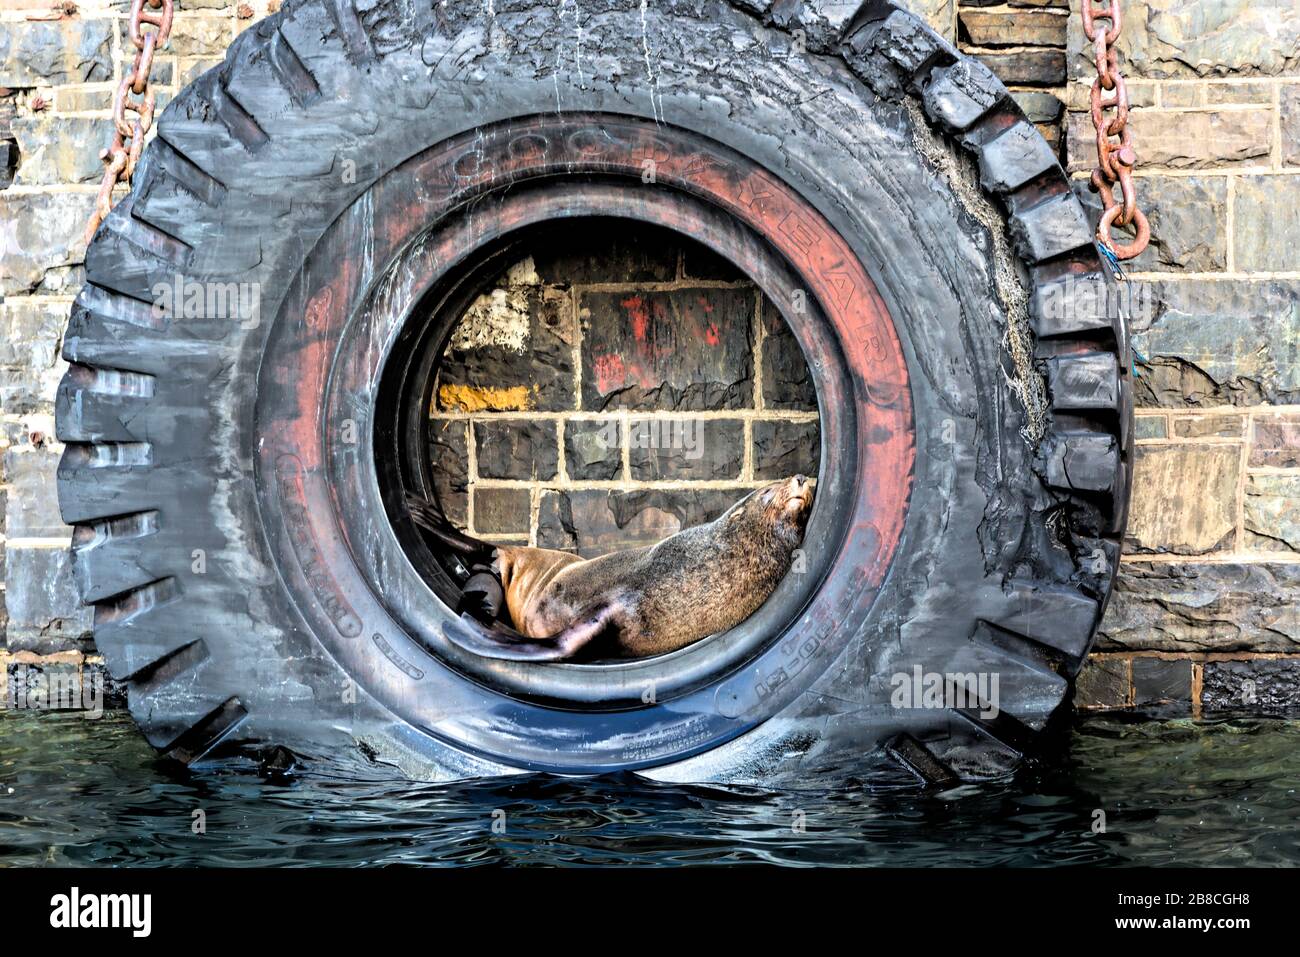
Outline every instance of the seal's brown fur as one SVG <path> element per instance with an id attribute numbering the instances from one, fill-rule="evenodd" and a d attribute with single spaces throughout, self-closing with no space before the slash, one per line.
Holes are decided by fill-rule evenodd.
<path id="1" fill-rule="evenodd" d="M 669 652 L 739 624 L 763 604 L 789 569 L 795 549 L 800 545 L 812 501 L 812 488 L 802 475 L 757 489 L 711 523 L 684 530 L 652 546 L 639 547 L 585 560 L 566 552 L 529 547 L 497 546 L 493 566 L 501 581 L 510 618 L 525 641 L 503 634 L 469 649 L 489 657 L 534 660 L 567 659 L 594 642 L 605 657 L 641 657 Z"/>

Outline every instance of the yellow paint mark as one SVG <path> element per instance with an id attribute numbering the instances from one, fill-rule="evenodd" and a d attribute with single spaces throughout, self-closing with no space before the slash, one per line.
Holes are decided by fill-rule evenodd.
<path id="1" fill-rule="evenodd" d="M 532 408 L 532 399 L 527 385 L 506 388 L 492 387 L 478 387 L 461 384 L 441 384 L 438 391 L 438 400 L 441 408 L 467 412 L 492 411 L 526 411 Z"/>

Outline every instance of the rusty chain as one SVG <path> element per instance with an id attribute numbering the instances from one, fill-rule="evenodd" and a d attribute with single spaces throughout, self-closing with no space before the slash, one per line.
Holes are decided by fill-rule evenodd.
<path id="1" fill-rule="evenodd" d="M 1120 72 L 1115 44 L 1122 30 L 1122 14 L 1119 0 L 1108 0 L 1103 7 L 1096 6 L 1097 0 L 1082 0 L 1081 11 L 1084 34 L 1093 45 L 1097 76 L 1093 81 L 1090 97 L 1090 111 L 1096 134 L 1098 165 L 1091 174 L 1090 187 L 1100 195 L 1105 209 L 1097 230 L 1097 241 L 1119 261 L 1137 257 L 1149 245 L 1150 227 L 1146 216 L 1137 206 L 1132 172 L 1136 161 L 1132 130 L 1128 126 L 1129 101 L 1124 78 Z M 1127 245 L 1115 245 L 1109 232 L 1113 225 L 1134 227 L 1135 239 Z M 1121 200 L 1115 200 L 1114 189 L 1116 182 L 1120 188 Z M 1108 22 L 1104 30 L 1096 21 L 1100 19 Z M 1110 110 L 1115 111 L 1111 117 L 1105 114 Z"/>
<path id="2" fill-rule="evenodd" d="M 84 240 L 88 245 L 99 225 L 110 212 L 112 191 L 119 182 L 129 183 L 144 144 L 144 138 L 152 125 L 156 97 L 149 85 L 155 51 L 168 41 L 173 17 L 173 0 L 132 0 L 128 34 L 136 52 L 131 71 L 124 76 L 115 93 L 113 103 L 114 136 L 111 145 L 100 154 L 106 165 L 93 212 L 84 235 Z M 135 114 L 133 119 L 127 120 L 127 112 Z"/>

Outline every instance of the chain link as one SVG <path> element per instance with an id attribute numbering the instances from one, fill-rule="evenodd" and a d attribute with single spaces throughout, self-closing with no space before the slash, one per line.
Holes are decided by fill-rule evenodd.
<path id="1" fill-rule="evenodd" d="M 173 19 L 173 0 L 132 0 L 128 30 L 129 39 L 136 49 L 132 68 L 123 78 L 114 95 L 113 104 L 114 137 L 110 146 L 99 154 L 106 166 L 92 215 L 84 235 L 87 245 L 110 210 L 113 189 L 120 182 L 129 183 L 144 144 L 144 138 L 152 125 L 155 106 L 155 95 L 149 84 L 155 52 L 168 41 Z"/>
<path id="2" fill-rule="evenodd" d="M 1090 97 L 1090 113 L 1096 132 L 1098 167 L 1091 173 L 1090 187 L 1102 198 L 1104 210 L 1097 232 L 1097 241 L 1119 260 L 1132 259 L 1145 250 L 1150 240 L 1150 227 L 1146 216 L 1137 206 L 1132 172 L 1136 162 L 1132 130 L 1128 127 L 1129 101 L 1124 78 L 1120 72 L 1115 44 L 1122 30 L 1122 14 L 1120 0 L 1107 0 L 1104 6 L 1096 6 L 1098 0 L 1082 0 L 1081 11 L 1084 34 L 1093 45 L 1097 76 L 1093 81 Z M 1111 240 L 1110 230 L 1113 225 L 1134 227 L 1135 238 L 1129 245 L 1117 245 Z M 1115 198 L 1115 186 L 1118 182 L 1120 189 L 1120 200 Z M 1097 23 L 1099 19 L 1107 22 L 1105 30 Z"/>

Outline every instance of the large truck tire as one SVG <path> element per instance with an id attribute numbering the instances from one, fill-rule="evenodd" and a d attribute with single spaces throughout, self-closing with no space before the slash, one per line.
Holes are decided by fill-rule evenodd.
<path id="1" fill-rule="evenodd" d="M 237 37 L 223 65 L 198 78 L 164 110 L 126 196 L 95 235 L 63 348 L 70 367 L 58 393 L 59 491 L 85 601 L 94 606 L 95 640 L 149 742 L 171 757 L 194 762 L 225 742 L 266 742 L 309 750 L 352 745 L 428 779 L 511 773 L 636 770 L 664 779 L 794 786 L 843 779 L 945 783 L 1008 774 L 1052 736 L 1104 609 L 1118 561 L 1132 466 L 1131 388 L 1126 337 L 1084 213 L 1054 155 L 993 75 L 894 6 L 707 0 L 418 4 L 404 0 L 293 0 Z M 405 493 L 431 494 L 416 412 L 456 309 L 529 228 L 569 217 L 613 217 L 668 226 L 714 248 L 754 279 L 793 327 L 817 384 L 822 440 L 818 494 L 799 570 L 742 626 L 667 656 L 623 662 L 536 664 L 475 659 L 447 637 L 476 623 L 453 613 L 464 572 L 420 537 L 403 505 Z M 242 283 L 258 308 L 235 309 Z"/>

